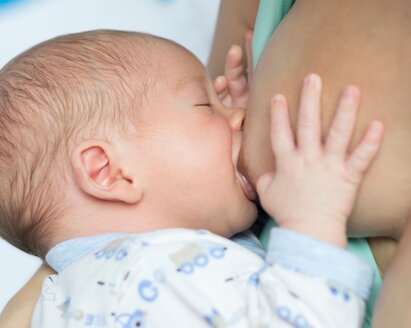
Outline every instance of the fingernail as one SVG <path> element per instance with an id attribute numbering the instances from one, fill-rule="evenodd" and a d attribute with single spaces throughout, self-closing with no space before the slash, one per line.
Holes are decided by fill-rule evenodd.
<path id="1" fill-rule="evenodd" d="M 355 96 L 356 92 L 356 90 L 352 87 L 346 87 L 343 92 L 343 97 L 345 97 L 350 98 Z"/>
<path id="2" fill-rule="evenodd" d="M 316 74 L 309 74 L 305 79 L 304 81 L 306 85 L 310 85 L 315 86 L 318 84 L 318 78 Z"/>
<path id="3" fill-rule="evenodd" d="M 370 127 L 370 131 L 373 137 L 379 136 L 383 128 L 383 124 L 379 121 L 373 121 Z"/>
<path id="4" fill-rule="evenodd" d="M 284 97 L 281 95 L 276 95 L 272 98 L 271 102 L 274 106 L 274 104 L 278 104 L 282 102 Z"/>

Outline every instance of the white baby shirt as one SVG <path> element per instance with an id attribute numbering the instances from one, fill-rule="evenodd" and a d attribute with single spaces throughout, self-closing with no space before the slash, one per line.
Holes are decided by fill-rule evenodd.
<path id="1" fill-rule="evenodd" d="M 270 246 L 264 258 L 229 240 L 207 232 L 184 229 L 169 229 L 140 234 L 100 236 L 63 242 L 52 249 L 46 257 L 48 261 L 59 273 L 45 279 L 32 321 L 32 327 L 204 327 L 295 327 L 299 328 L 320 327 L 361 327 L 364 315 L 365 303 L 373 280 L 373 271 L 368 265 L 342 249 L 285 229 L 274 228 L 271 233 Z M 84 254 L 84 244 L 89 253 Z"/>

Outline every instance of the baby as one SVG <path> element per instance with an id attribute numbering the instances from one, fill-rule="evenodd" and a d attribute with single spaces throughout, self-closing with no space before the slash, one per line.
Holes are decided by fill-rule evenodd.
<path id="1" fill-rule="evenodd" d="M 13 60 L 0 71 L 0 160 L 1 174 L 0 233 L 6 240 L 26 251 L 43 257 L 59 273 L 46 279 L 32 321 L 32 327 L 134 326 L 174 327 L 251 327 L 293 325 L 297 327 L 360 327 L 363 319 L 364 306 L 372 281 L 372 268 L 346 252 L 346 223 L 363 175 L 380 146 L 383 126 L 376 121 L 370 124 L 362 140 L 351 154 L 347 153 L 359 101 L 359 90 L 352 86 L 345 89 L 339 102 L 335 119 L 325 142 L 321 141 L 320 107 L 321 81 L 314 73 L 305 79 L 301 96 L 297 138 L 292 135 L 285 98 L 279 94 L 272 99 L 271 142 L 277 162 L 276 171 L 262 175 L 257 186 L 260 201 L 267 212 L 277 220 L 279 227 L 272 230 L 269 248 L 266 254 L 248 237 L 235 243 L 227 239 L 249 227 L 256 218 L 255 192 L 236 167 L 242 140 L 244 109 L 226 107 L 221 103 L 203 66 L 191 53 L 171 41 L 144 34 L 115 31 L 94 31 L 59 37 L 34 47 Z"/>

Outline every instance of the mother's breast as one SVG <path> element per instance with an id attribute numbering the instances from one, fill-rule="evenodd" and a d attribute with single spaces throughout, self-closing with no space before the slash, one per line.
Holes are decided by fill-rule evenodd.
<path id="1" fill-rule="evenodd" d="M 268 133 L 269 128 L 268 111 L 270 98 L 276 93 L 285 94 L 289 102 L 291 117 L 295 125 L 300 88 L 304 76 L 312 72 L 320 74 L 323 80 L 323 127 L 328 127 L 334 114 L 339 95 L 343 87 L 349 84 L 359 85 L 363 96 L 353 141 L 353 147 L 362 136 L 368 123 L 375 118 L 381 120 L 385 126 L 384 142 L 377 158 L 368 172 L 359 193 L 359 197 L 349 224 L 350 232 L 354 234 L 377 235 L 395 235 L 411 211 L 411 20 L 404 13 L 411 13 L 411 5 L 406 4 L 404 8 L 386 8 L 383 0 L 374 0 L 372 8 L 365 6 L 368 1 L 326 1 L 312 0 L 298 2 L 271 38 L 256 70 L 251 93 L 250 108 L 246 124 L 243 157 L 244 165 L 249 169 L 249 175 L 254 182 L 260 174 L 273 167 L 273 159 L 270 155 Z M 403 2 L 394 0 L 394 5 Z"/>

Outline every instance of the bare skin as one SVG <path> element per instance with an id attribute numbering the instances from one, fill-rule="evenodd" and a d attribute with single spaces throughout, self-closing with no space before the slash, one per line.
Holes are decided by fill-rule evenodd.
<path id="1" fill-rule="evenodd" d="M 388 2 L 384 0 L 373 1 L 368 4 L 364 1 L 359 2 L 354 0 L 329 2 L 315 0 L 309 2 L 297 1 L 290 13 L 272 37 L 255 72 L 251 93 L 250 105 L 245 130 L 247 135 L 243 155 L 243 163 L 252 181 L 256 181 L 258 176 L 273 167 L 274 160 L 268 151 L 268 124 L 263 124 L 268 116 L 268 106 L 271 95 L 277 93 L 285 94 L 289 102 L 291 113 L 296 123 L 296 110 L 301 81 L 308 72 L 313 71 L 323 76 L 324 86 L 323 103 L 324 107 L 323 124 L 328 127 L 334 114 L 334 102 L 342 87 L 350 82 L 359 86 L 363 93 L 363 97 L 353 145 L 359 140 L 369 119 L 377 118 L 383 121 L 386 127 L 386 138 L 378 157 L 369 171 L 361 189 L 357 203 L 349 224 L 349 230 L 352 235 L 385 236 L 398 239 L 401 234 L 408 214 L 411 209 L 411 154 L 409 150 L 411 146 L 411 95 L 409 91 L 411 80 L 411 54 L 411 36 L 398 32 L 411 30 L 411 23 L 405 14 L 411 14 L 411 3 L 400 0 Z"/>
<path id="2" fill-rule="evenodd" d="M 324 0 L 297 1 L 289 15 L 273 36 L 257 69 L 251 94 L 251 109 L 248 115 L 246 146 L 243 156 L 244 166 L 249 168 L 249 175 L 255 182 L 257 177 L 273 167 L 273 159 L 270 155 L 268 140 L 268 127 L 269 103 L 273 93 L 284 93 L 290 101 L 290 112 L 295 121 L 296 101 L 303 76 L 314 71 L 323 77 L 324 85 L 324 124 L 329 125 L 335 106 L 332 102 L 345 84 L 354 83 L 363 91 L 363 101 L 360 111 L 355 140 L 360 138 L 367 122 L 375 118 L 381 119 L 386 127 L 385 140 L 379 155 L 364 181 L 351 221 L 351 230 L 360 235 L 368 229 L 372 234 L 399 238 L 411 206 L 411 155 L 409 151 L 411 144 L 411 112 L 408 107 L 411 103 L 408 89 L 411 81 L 411 51 L 410 34 L 403 31 L 411 31 L 411 21 L 407 18 L 411 12 L 411 4 L 405 0 L 328 1 Z M 258 4 L 258 0 L 223 0 L 213 52 L 210 58 L 209 68 L 213 77 L 222 74 L 227 50 L 233 43 L 242 44 L 245 32 L 253 27 Z M 373 251 L 383 271 L 389 261 L 394 242 L 390 240 L 372 242 Z M 394 264 L 400 266 L 408 263 L 396 258 Z M 409 276 L 398 278 L 408 281 Z"/>
<path id="3" fill-rule="evenodd" d="M 226 56 L 230 47 L 234 44 L 241 46 L 244 54 L 246 51 L 244 36 L 248 30 L 252 30 L 254 27 L 259 1 L 260 0 L 226 0 L 221 1 L 220 10 L 216 27 L 216 32 L 209 60 L 208 69 L 213 79 L 223 74 Z M 244 55 L 243 60 L 244 65 L 246 65 L 246 59 Z"/>
<path id="4" fill-rule="evenodd" d="M 375 313 L 373 320 L 373 327 L 378 328 L 385 328 L 389 327 L 404 328 L 410 326 L 411 319 L 411 315 L 410 311 L 407 311 L 409 302 L 409 296 L 411 293 L 411 285 L 409 282 L 409 278 L 411 275 L 411 265 L 409 264 L 411 255 L 411 221 L 409 221 L 402 237 L 395 255 L 386 275 L 379 299 L 378 300 Z M 398 286 L 400 282 L 401 284 L 400 289 Z M 404 281 L 409 283 L 401 283 Z"/>
<path id="5" fill-rule="evenodd" d="M 284 94 L 289 102 L 290 112 L 295 127 L 298 95 L 303 77 L 310 72 L 320 73 L 324 82 L 323 107 L 323 124 L 328 127 L 334 114 L 335 99 L 344 85 L 353 83 L 359 86 L 363 94 L 359 117 L 352 146 L 356 144 L 363 133 L 367 121 L 377 118 L 383 121 L 386 128 L 385 140 L 378 157 L 369 171 L 360 190 L 359 197 L 349 222 L 349 231 L 352 236 L 374 236 L 389 237 L 374 239 L 370 243 L 380 269 L 384 272 L 395 249 L 395 242 L 401 235 L 411 208 L 411 154 L 409 150 L 411 146 L 411 97 L 408 89 L 411 81 L 411 35 L 403 32 L 411 30 L 411 21 L 407 18 L 411 11 L 411 4 L 405 0 L 385 1 L 332 1 L 316 0 L 307 2 L 297 0 L 290 12 L 272 36 L 256 69 L 250 93 L 250 103 L 245 128 L 246 136 L 241 161 L 243 170 L 254 184 L 260 175 L 274 167 L 274 159 L 269 151 L 268 124 L 270 95 L 277 93 Z M 218 74 L 217 63 L 221 62 L 218 51 L 225 48 L 216 40 L 209 64 L 212 76 Z M 238 31 L 245 31 L 254 20 L 250 17 L 235 20 L 239 23 Z M 224 22 L 231 14 L 227 8 L 221 6 L 220 21 Z M 248 10 L 247 15 L 255 17 L 258 4 L 253 2 L 256 8 Z M 219 39 L 220 31 L 216 30 L 215 40 Z"/>
<path id="6" fill-rule="evenodd" d="M 246 137 L 242 157 L 243 169 L 255 183 L 258 176 L 272 168 L 274 161 L 268 150 L 268 104 L 273 93 L 285 93 L 290 103 L 290 110 L 295 122 L 298 94 L 303 76 L 308 72 L 320 73 L 324 81 L 323 103 L 324 107 L 324 124 L 328 126 L 333 114 L 333 100 L 343 84 L 356 83 L 364 93 L 353 145 L 362 134 L 365 122 L 371 118 L 381 119 L 385 125 L 385 140 L 378 157 L 365 178 L 351 220 L 350 231 L 356 235 L 377 235 L 386 237 L 369 238 L 370 246 L 382 274 L 389 268 L 376 309 L 373 323 L 373 327 L 408 327 L 411 320 L 410 314 L 403 310 L 409 307 L 411 264 L 411 222 L 405 227 L 411 212 L 411 156 L 409 150 L 411 146 L 411 102 L 409 90 L 411 75 L 411 63 L 410 22 L 411 4 L 404 0 L 387 1 L 383 0 L 372 1 L 327 1 L 321 0 L 305 1 L 297 0 L 291 11 L 272 37 L 254 75 L 248 116 L 246 122 Z M 218 41 L 220 32 L 217 28 L 214 47 L 209 63 L 210 73 L 215 77 L 223 71 L 224 46 Z M 242 26 L 237 26 L 237 31 L 245 32 L 250 26 L 245 23 L 254 20 L 250 17 L 235 20 Z M 221 7 L 219 20 L 223 22 L 231 14 L 229 8 Z M 255 17 L 258 4 L 253 10 L 249 10 L 246 14 Z M 399 237 L 401 241 L 397 252 L 396 245 Z"/>
<path id="7" fill-rule="evenodd" d="M 30 327 L 31 317 L 40 292 L 43 281 L 47 276 L 54 273 L 51 268 L 43 264 L 29 281 L 8 303 L 0 315 L 0 327 L 5 328 L 26 328 Z"/>

